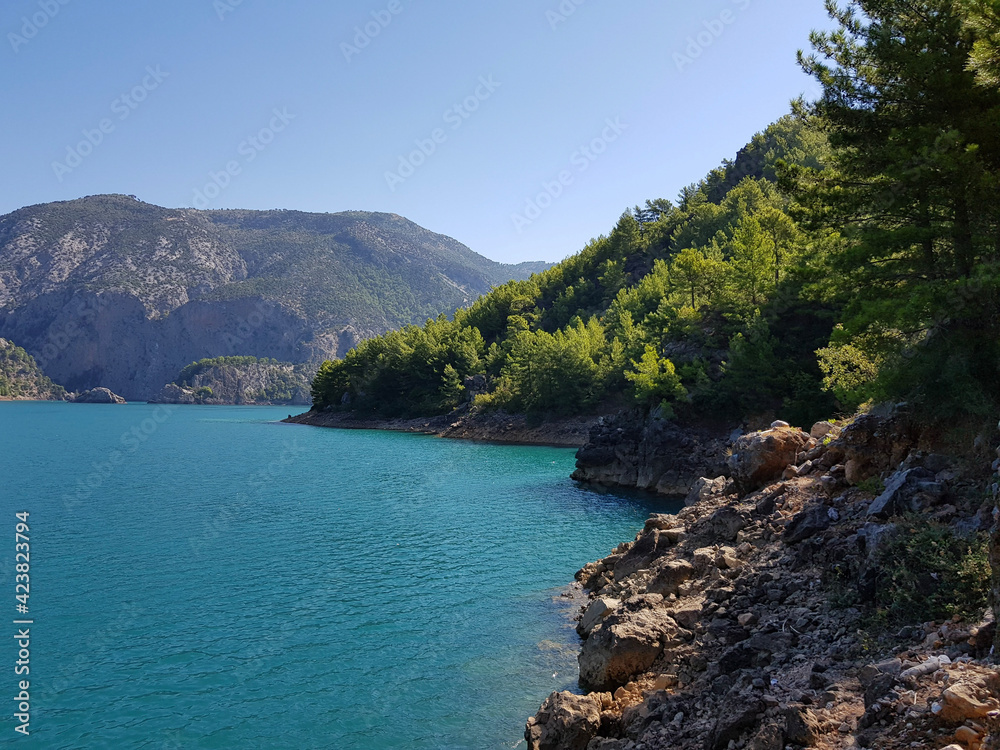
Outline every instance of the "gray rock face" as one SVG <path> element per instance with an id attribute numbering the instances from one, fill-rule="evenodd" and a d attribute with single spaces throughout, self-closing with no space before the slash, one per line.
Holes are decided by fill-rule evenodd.
<path id="1" fill-rule="evenodd" d="M 721 494 L 727 485 L 727 481 L 725 477 L 718 477 L 714 479 L 702 478 L 697 479 L 690 491 L 685 499 L 685 506 L 691 506 L 703 501 L 714 494 Z"/>
<path id="2" fill-rule="evenodd" d="M 894 473 L 886 482 L 885 491 L 869 506 L 868 517 L 886 518 L 906 512 L 920 512 L 937 504 L 945 494 L 943 485 L 935 481 L 934 473 L 926 469 L 919 467 Z"/>
<path id="3" fill-rule="evenodd" d="M 150 403 L 161 404 L 168 404 L 191 405 L 197 403 L 193 390 L 183 388 L 173 383 L 169 383 L 163 387 L 160 392 L 150 399 Z"/>
<path id="4" fill-rule="evenodd" d="M 181 387 L 173 383 L 166 385 L 150 402 L 157 403 L 190 404 L 197 403 L 212 404 L 259 405 L 274 404 L 311 405 L 310 383 L 311 379 L 306 372 L 287 363 L 261 363 L 211 366 L 191 377 L 188 387 Z"/>
<path id="5" fill-rule="evenodd" d="M 812 537 L 828 528 L 833 522 L 827 507 L 820 505 L 813 505 L 796 515 L 785 528 L 784 539 L 787 544 L 795 544 Z"/>
<path id="6" fill-rule="evenodd" d="M 653 579 L 647 587 L 647 592 L 663 596 L 676 595 L 680 586 L 692 578 L 695 571 L 693 564 L 683 560 L 675 560 L 666 563 L 658 569 Z"/>
<path id="7" fill-rule="evenodd" d="M 656 492 L 663 495 L 686 496 L 698 478 L 724 474 L 726 441 L 714 435 L 681 428 L 671 422 L 648 417 L 637 411 L 629 411 L 603 420 L 591 430 L 589 441 L 577 454 L 577 468 L 573 475 L 574 479 L 601 485 L 634 488 Z"/>
<path id="8" fill-rule="evenodd" d="M 642 569 L 648 568 L 652 562 L 662 556 L 675 543 L 676 537 L 667 530 L 653 529 L 650 533 L 642 534 L 621 560 L 617 562 L 614 569 L 616 579 L 621 580 Z"/>
<path id="9" fill-rule="evenodd" d="M 543 704 L 536 716 L 529 719 L 525 732 L 525 737 L 529 750 L 586 750 L 589 743 L 597 734 L 600 727 L 601 702 L 594 696 L 579 696 L 564 692 L 552 694 Z"/>
<path id="10" fill-rule="evenodd" d="M 134 297 L 112 294 L 56 292 L 32 300 L 5 316 L 0 309 L 0 329 L 13 337 L 24 337 L 25 348 L 34 353 L 50 377 L 71 390 L 86 390 L 98 382 L 134 401 L 150 399 L 185 366 L 204 357 L 243 355 L 274 358 L 280 361 L 304 362 L 338 355 L 338 349 L 319 344 L 308 320 L 276 304 L 256 298 L 215 302 L 192 301 L 183 305 L 164 318 L 149 319 L 141 302 Z"/>
<path id="11" fill-rule="evenodd" d="M 587 637 L 598 624 L 621 604 L 619 600 L 607 598 L 598 598 L 591 603 L 584 613 L 577 627 L 577 632 L 583 637 Z"/>
<path id="12" fill-rule="evenodd" d="M 102 387 L 93 389 L 82 393 L 73 399 L 73 403 L 100 404 L 109 404 L 122 405 L 127 403 L 125 399 L 112 392 L 111 390 Z"/>
<path id="13" fill-rule="evenodd" d="M 579 657 L 581 686 L 586 689 L 600 691 L 613 690 L 627 683 L 631 677 L 648 669 L 663 651 L 664 642 L 673 637 L 678 631 L 677 624 L 666 611 L 654 608 L 646 608 L 635 611 L 628 605 L 608 616 L 594 629 L 584 644 Z"/>

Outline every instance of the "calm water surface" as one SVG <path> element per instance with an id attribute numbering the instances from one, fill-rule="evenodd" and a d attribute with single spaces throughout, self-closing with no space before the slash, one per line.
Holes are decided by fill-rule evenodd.
<path id="1" fill-rule="evenodd" d="M 31 737 L 16 735 L 10 700 L 0 722 L 1 744 L 27 748 L 189 748 L 486 749 L 522 747 L 523 723 L 550 691 L 573 688 L 576 680 L 576 637 L 556 599 L 578 568 L 636 533 L 650 511 L 666 509 L 648 499 L 594 493 L 567 480 L 575 459 L 573 450 L 483 445 L 392 433 L 336 431 L 276 424 L 288 408 L 109 406 L 0 402 L 0 540 L 0 590 L 6 591 L 6 628 L 14 635 L 14 512 L 30 511 Z M 10 636 L 0 654 L 0 696 L 16 696 L 15 647 Z"/>

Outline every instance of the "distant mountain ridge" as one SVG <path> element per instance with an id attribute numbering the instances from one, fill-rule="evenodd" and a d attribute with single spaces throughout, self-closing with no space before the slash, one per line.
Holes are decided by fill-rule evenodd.
<path id="1" fill-rule="evenodd" d="M 342 355 L 360 340 L 454 310 L 509 279 L 526 278 L 547 264 L 503 265 L 484 258 L 453 239 L 428 231 L 398 215 L 355 211 L 331 214 L 273 211 L 168 209 L 144 203 L 128 195 L 99 195 L 71 201 L 30 206 L 0 217 L 0 333 L 33 354 L 48 376 L 75 391 L 104 385 L 132 400 L 148 399 L 190 362 L 209 357 L 247 355 L 295 363 L 316 363 Z"/>

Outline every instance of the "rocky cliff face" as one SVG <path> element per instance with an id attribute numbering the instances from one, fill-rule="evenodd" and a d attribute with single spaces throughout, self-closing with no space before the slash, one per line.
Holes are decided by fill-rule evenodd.
<path id="1" fill-rule="evenodd" d="M 914 747 L 977 750 L 1000 747 L 1000 674 L 989 656 L 996 624 L 973 613 L 880 630 L 870 615 L 878 587 L 885 598 L 899 593 L 878 568 L 893 565 L 898 548 L 890 546 L 918 521 L 936 524 L 933 546 L 908 552 L 916 559 L 938 560 L 945 531 L 961 541 L 989 527 L 992 505 L 983 492 L 989 458 L 967 462 L 969 450 L 950 457 L 929 451 L 936 444 L 901 414 L 863 416 L 842 429 L 823 422 L 807 434 L 783 424 L 738 439 L 724 475 L 700 481 L 679 514 L 652 516 L 635 540 L 621 544 L 608 556 L 583 568 L 576 577 L 591 598 L 580 614 L 578 630 L 584 639 L 579 659 L 583 695 L 552 694 L 525 728 L 529 750 L 784 750 L 792 748 L 901 750 Z M 917 584 L 928 597 L 945 584 L 932 576 Z"/>
<path id="2" fill-rule="evenodd" d="M 97 196 L 75 201 L 28 207 L 0 218 L 0 334 L 24 345 L 53 379 L 76 391 L 104 385 L 132 400 L 148 399 L 190 362 L 208 357 L 246 355 L 314 365 L 344 353 L 362 339 L 460 307 L 497 284 L 538 271 L 537 265 L 505 266 L 485 259 L 454 240 L 430 232 L 396 215 L 371 213 L 309 214 L 287 211 L 202 211 L 160 208 L 123 196 Z"/>
<path id="3" fill-rule="evenodd" d="M 167 384 L 151 401 L 155 403 L 191 404 L 199 403 L 213 405 L 231 404 L 240 405 L 268 405 L 272 404 L 307 405 L 311 403 L 310 392 L 311 377 L 306 369 L 287 363 L 252 363 L 250 364 L 209 366 L 192 377 L 181 386 L 175 383 Z"/>
<path id="4" fill-rule="evenodd" d="M 711 431 L 680 427 L 673 422 L 653 417 L 649 418 L 639 411 L 627 411 L 611 417 L 602 418 L 591 430 L 587 444 L 577 453 L 577 469 L 572 479 L 613 487 L 637 488 L 667 495 L 686 495 L 695 481 L 705 475 L 715 476 L 724 470 L 727 441 Z"/>

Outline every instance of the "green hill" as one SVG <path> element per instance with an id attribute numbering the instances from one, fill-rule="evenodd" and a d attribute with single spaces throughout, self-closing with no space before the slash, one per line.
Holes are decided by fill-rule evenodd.
<path id="1" fill-rule="evenodd" d="M 325 364 L 314 384 L 314 398 L 319 408 L 338 408 L 347 393 L 350 409 L 392 416 L 424 416 L 449 410 L 462 402 L 464 377 L 487 374 L 490 392 L 477 398 L 477 405 L 536 415 L 568 415 L 607 410 L 635 399 L 671 409 L 789 411 L 808 417 L 827 413 L 833 407 L 813 352 L 829 340 L 836 307 L 803 298 L 812 273 L 810 263 L 829 238 L 822 233 L 805 233 L 790 216 L 790 199 L 775 185 L 779 162 L 819 168 L 830 156 L 826 137 L 790 115 L 755 137 L 733 162 L 728 162 L 682 192 L 678 203 L 656 199 L 625 213 L 610 233 L 595 240 L 576 255 L 527 280 L 509 282 L 460 311 L 452 322 L 444 318 L 365 342 L 342 362 Z"/>
<path id="2" fill-rule="evenodd" d="M 578 254 L 530 279 L 501 286 L 457 314 L 366 342 L 340 362 L 325 362 L 313 384 L 315 408 L 413 416 L 447 412 L 466 401 L 469 376 L 486 375 L 487 391 L 475 397 L 476 408 L 523 412 L 536 417 L 602 412 L 631 402 L 666 415 L 736 418 L 774 416 L 802 424 L 873 401 L 898 401 L 930 418 L 954 424 L 958 415 L 994 422 L 1000 401 L 996 386 L 1000 373 L 1000 148 L 995 126 L 1000 112 L 997 17 L 982 4 L 933 3 L 868 8 L 870 16 L 830 2 L 828 10 L 841 29 L 812 35 L 813 55 L 802 54 L 799 64 L 822 85 L 823 95 L 757 135 L 738 156 L 681 192 L 677 203 L 656 199 L 625 213 L 609 234 L 593 241 Z"/>
<path id="3" fill-rule="evenodd" d="M 23 349 L 0 337 L 0 400 L 62 400 L 66 394 L 65 389 L 53 383 L 41 370 L 33 358 Z"/>

